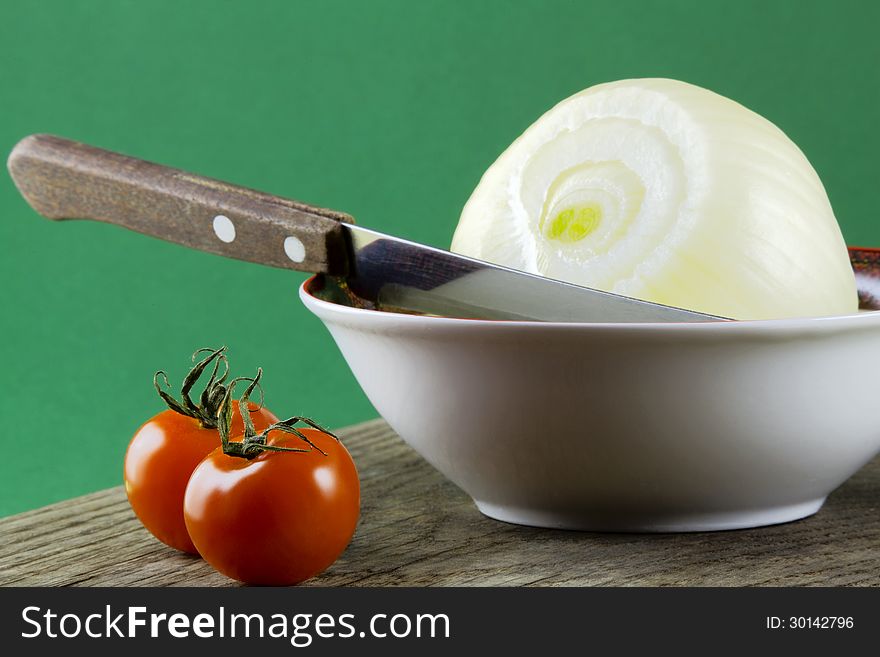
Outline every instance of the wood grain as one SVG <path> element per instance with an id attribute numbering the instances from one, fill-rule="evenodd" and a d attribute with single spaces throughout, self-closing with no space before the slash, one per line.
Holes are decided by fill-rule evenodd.
<path id="1" fill-rule="evenodd" d="M 20 141 L 9 156 L 8 169 L 18 189 L 36 211 L 51 219 L 91 219 L 116 224 L 149 235 L 211 253 L 283 268 L 343 275 L 347 273 L 348 247 L 340 222 L 353 223 L 349 215 L 208 178 L 51 135 L 32 135 Z M 213 220 L 218 215 L 225 217 L 235 229 L 232 241 L 223 241 L 214 233 Z M 295 237 L 303 246 L 302 258 L 295 262 L 285 252 L 285 239 Z"/>
<path id="2" fill-rule="evenodd" d="M 405 445 L 380 419 L 340 431 L 358 464 L 362 479 L 362 516 L 354 540 L 340 560 L 306 586 L 522 585 L 527 586 L 781 586 L 880 586 L 880 459 L 875 459 L 831 496 L 825 507 L 815 516 L 793 523 L 750 530 L 675 535 L 603 534 L 538 529 L 505 524 L 482 517 L 468 498 Z M 233 584 L 197 558 L 180 554 L 154 540 L 133 517 L 121 486 L 0 520 L 0 585 L 46 585 L 221 586 Z"/>

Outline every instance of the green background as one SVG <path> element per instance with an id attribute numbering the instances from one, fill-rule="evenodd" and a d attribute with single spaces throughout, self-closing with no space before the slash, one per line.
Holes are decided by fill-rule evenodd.
<path id="1" fill-rule="evenodd" d="M 791 1 L 541 2 L 219 2 L 175 0 L 2 2 L 0 8 L 0 151 L 7 154 L 18 139 L 32 132 L 51 132 L 232 182 L 346 211 L 364 225 L 446 248 L 461 208 L 485 168 L 531 122 L 557 101 L 592 84 L 619 78 L 661 76 L 683 79 L 729 96 L 773 120 L 800 145 L 822 177 L 849 244 L 880 245 L 877 209 L 880 3 Z M 375 416 L 322 325 L 301 307 L 295 291 L 303 276 L 187 250 L 111 226 L 82 222 L 49 222 L 34 215 L 5 174 L 0 177 L 0 413 L 4 451 L 0 467 L 0 516 L 120 483 L 126 443 L 139 424 L 162 407 L 151 387 L 152 372 L 165 367 L 177 384 L 197 346 L 228 344 L 234 370 L 246 374 L 263 365 L 268 404 L 278 415 L 306 414 L 335 427 Z"/>

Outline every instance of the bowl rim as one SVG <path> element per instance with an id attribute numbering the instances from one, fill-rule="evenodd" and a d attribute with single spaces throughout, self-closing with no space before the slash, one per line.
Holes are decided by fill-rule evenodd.
<path id="1" fill-rule="evenodd" d="M 866 328 L 876 325 L 880 328 L 880 310 L 871 310 L 845 315 L 800 317 L 796 318 L 741 320 L 726 320 L 699 322 L 549 322 L 529 320 L 496 320 L 409 314 L 353 307 L 320 299 L 311 292 L 310 287 L 320 275 L 312 275 L 299 286 L 299 298 L 309 310 L 324 320 L 324 315 L 332 315 L 338 318 L 370 323 L 405 325 L 426 325 L 452 327 L 495 328 L 518 328 L 528 330 L 575 330 L 626 331 L 720 332 L 751 330 L 807 330 L 822 327 L 826 329 Z"/>

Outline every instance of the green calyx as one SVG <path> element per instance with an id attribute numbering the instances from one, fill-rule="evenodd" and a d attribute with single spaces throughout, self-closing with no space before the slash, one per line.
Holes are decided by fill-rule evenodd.
<path id="1" fill-rule="evenodd" d="M 208 352 L 207 356 L 195 364 L 184 379 L 180 394 L 181 402 L 174 399 L 160 384 L 160 376 L 164 381 L 164 386 L 170 387 L 166 373 L 161 370 L 156 372 L 153 382 L 156 391 L 169 408 L 180 414 L 197 419 L 203 428 L 213 429 L 217 427 L 217 417 L 227 392 L 226 380 L 229 373 L 228 363 L 225 354 L 226 346 L 217 349 L 203 348 L 194 353 L 192 358 L 193 362 L 203 353 Z M 198 405 L 190 398 L 190 392 L 201 376 L 213 364 L 211 375 L 200 396 Z M 218 377 L 221 363 L 224 367 L 224 372 Z"/>
<path id="2" fill-rule="evenodd" d="M 337 436 L 307 417 L 297 416 L 273 424 L 258 434 L 250 416 L 250 395 L 255 388 L 259 388 L 261 397 L 260 408 L 262 404 L 262 389 L 259 384 L 263 369 L 258 369 L 255 378 L 241 377 L 235 379 L 226 387 L 217 418 L 217 425 L 224 454 L 247 459 L 253 459 L 264 451 L 285 452 L 308 452 L 316 450 L 326 457 L 328 455 L 316 445 L 294 425 L 301 423 L 318 430 L 339 441 Z M 233 410 L 231 399 L 234 386 L 241 380 L 251 381 L 239 400 L 239 406 L 244 426 L 244 433 L 240 441 L 230 441 L 230 432 Z M 295 435 L 308 446 L 302 448 L 286 447 L 268 444 L 269 433 L 276 430 Z"/>

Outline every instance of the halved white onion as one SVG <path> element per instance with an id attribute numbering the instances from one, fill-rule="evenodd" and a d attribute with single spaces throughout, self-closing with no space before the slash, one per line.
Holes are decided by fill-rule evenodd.
<path id="1" fill-rule="evenodd" d="M 669 79 L 641 79 L 599 84 L 562 101 L 526 130 L 486 172 L 463 210 L 452 244 L 452 251 L 533 273 L 651 301 L 738 319 L 848 314 L 857 311 L 856 287 L 844 240 L 819 177 L 799 148 L 775 125 L 730 99 L 693 85 Z"/>

